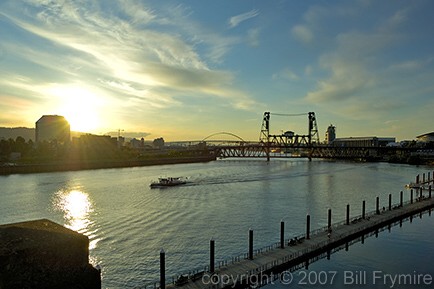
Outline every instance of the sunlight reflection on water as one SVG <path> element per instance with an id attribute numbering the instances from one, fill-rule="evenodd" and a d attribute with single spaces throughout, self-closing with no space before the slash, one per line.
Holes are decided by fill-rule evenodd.
<path id="1" fill-rule="evenodd" d="M 90 217 L 90 213 L 93 212 L 93 206 L 88 194 L 82 191 L 78 190 L 65 191 L 61 190 L 56 193 L 54 198 L 53 205 L 56 210 L 64 213 L 65 226 L 75 231 L 82 233 L 86 233 L 90 231 L 90 227 L 93 223 Z M 96 246 L 96 243 L 94 239 L 90 244 L 90 249 Z"/>

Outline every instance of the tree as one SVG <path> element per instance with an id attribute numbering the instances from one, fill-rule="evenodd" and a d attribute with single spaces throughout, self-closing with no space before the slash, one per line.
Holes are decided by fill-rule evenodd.
<path id="1" fill-rule="evenodd" d="M 165 143 L 163 138 L 156 138 L 158 139 L 154 139 L 153 144 L 154 147 L 161 149 L 163 148 Z"/>

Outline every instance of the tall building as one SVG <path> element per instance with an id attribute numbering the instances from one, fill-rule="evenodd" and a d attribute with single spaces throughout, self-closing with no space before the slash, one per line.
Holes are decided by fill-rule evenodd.
<path id="1" fill-rule="evenodd" d="M 66 119 L 62 116 L 54 115 L 43 115 L 36 123 L 36 136 L 35 138 L 36 142 L 49 141 L 56 140 L 61 143 L 70 142 L 70 125 Z"/>
<path id="2" fill-rule="evenodd" d="M 336 127 L 331 124 L 330 125 L 326 132 L 325 138 L 325 142 L 328 144 L 330 144 L 334 139 L 335 141 L 336 135 Z"/>

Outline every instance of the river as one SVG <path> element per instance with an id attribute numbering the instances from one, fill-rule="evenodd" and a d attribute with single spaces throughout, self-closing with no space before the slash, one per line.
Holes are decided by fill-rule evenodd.
<path id="1" fill-rule="evenodd" d="M 167 276 L 203 267 L 208 264 L 210 238 L 215 239 L 217 262 L 247 251 L 247 239 L 249 227 L 255 231 L 255 249 L 279 241 L 280 220 L 285 220 L 286 238 L 304 233 L 306 214 L 311 214 L 311 230 L 327 225 L 327 209 L 332 208 L 333 221 L 345 220 L 346 204 L 351 205 L 351 215 L 360 215 L 362 201 L 366 199 L 366 211 L 374 210 L 376 196 L 380 197 L 381 206 L 387 206 L 388 194 L 392 192 L 394 204 L 398 202 L 400 190 L 404 190 L 404 201 L 410 197 L 403 185 L 413 180 L 417 174 L 430 171 L 432 167 L 414 166 L 384 163 L 363 163 L 316 160 L 310 162 L 303 159 L 276 159 L 268 163 L 264 160 L 227 159 L 204 163 L 170 165 L 6 176 L 0 176 L 0 224 L 43 218 L 47 218 L 87 235 L 90 239 L 90 259 L 92 264 L 101 266 L 103 288 L 138 288 L 158 279 L 160 250 L 164 249 L 166 253 Z M 425 215 L 422 219 L 415 219 L 378 236 L 366 239 L 364 244 L 359 243 L 332 255 L 330 260 L 320 260 L 310 265 L 309 269 L 293 272 L 291 288 L 315 288 L 329 285 L 333 288 L 348 285 L 343 282 L 352 280 L 343 273 L 366 272 L 369 288 L 391 288 L 389 283 L 372 283 L 375 271 L 434 274 L 434 261 L 431 257 L 434 249 L 434 218 Z M 150 189 L 149 183 L 161 176 L 186 176 L 190 180 L 187 185 L 162 189 Z M 304 272 L 318 272 L 324 275 L 338 272 L 333 284 L 301 283 Z M 268 288 L 285 288 L 290 285 L 277 281 Z M 353 278 L 353 286 L 362 286 Z"/>

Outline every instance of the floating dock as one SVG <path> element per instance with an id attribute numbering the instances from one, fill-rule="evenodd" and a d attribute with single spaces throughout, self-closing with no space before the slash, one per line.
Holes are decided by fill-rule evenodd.
<path id="1" fill-rule="evenodd" d="M 381 229 L 428 210 L 430 214 L 434 204 L 431 186 L 434 180 L 429 175 L 428 179 L 423 181 L 424 185 L 428 186 L 428 192 L 421 189 L 417 190 L 410 189 L 410 199 L 403 203 L 403 191 L 400 192 L 398 204 L 392 204 L 392 195 L 389 194 L 388 205 L 380 207 L 379 197 L 376 198 L 376 211 L 365 213 L 365 201 L 363 201 L 361 215 L 350 217 L 350 204 L 346 209 L 346 219 L 342 222 L 331 224 L 332 213 L 330 208 L 328 212 L 328 226 L 314 231 L 310 231 L 310 215 L 306 216 L 306 233 L 297 237 L 289 239 L 284 238 L 285 223 L 281 221 L 280 242 L 265 248 L 253 250 L 253 231 L 249 230 L 249 241 L 248 252 L 243 256 L 236 257 L 229 261 L 219 262 L 216 269 L 215 262 L 215 247 L 214 240 L 210 240 L 210 263 L 204 270 L 192 272 L 188 274 L 180 275 L 173 279 L 171 283 L 167 285 L 165 273 L 165 254 L 163 249 L 160 254 L 160 281 L 144 288 L 152 288 L 210 289 L 225 288 L 243 288 L 257 286 L 267 282 L 281 272 L 302 266 L 307 266 L 309 261 L 325 253 L 330 254 L 335 247 L 346 246 L 354 240 L 361 237 L 363 242 L 365 236 L 373 232 L 377 233 Z M 423 182 L 417 177 L 417 183 Z"/>

